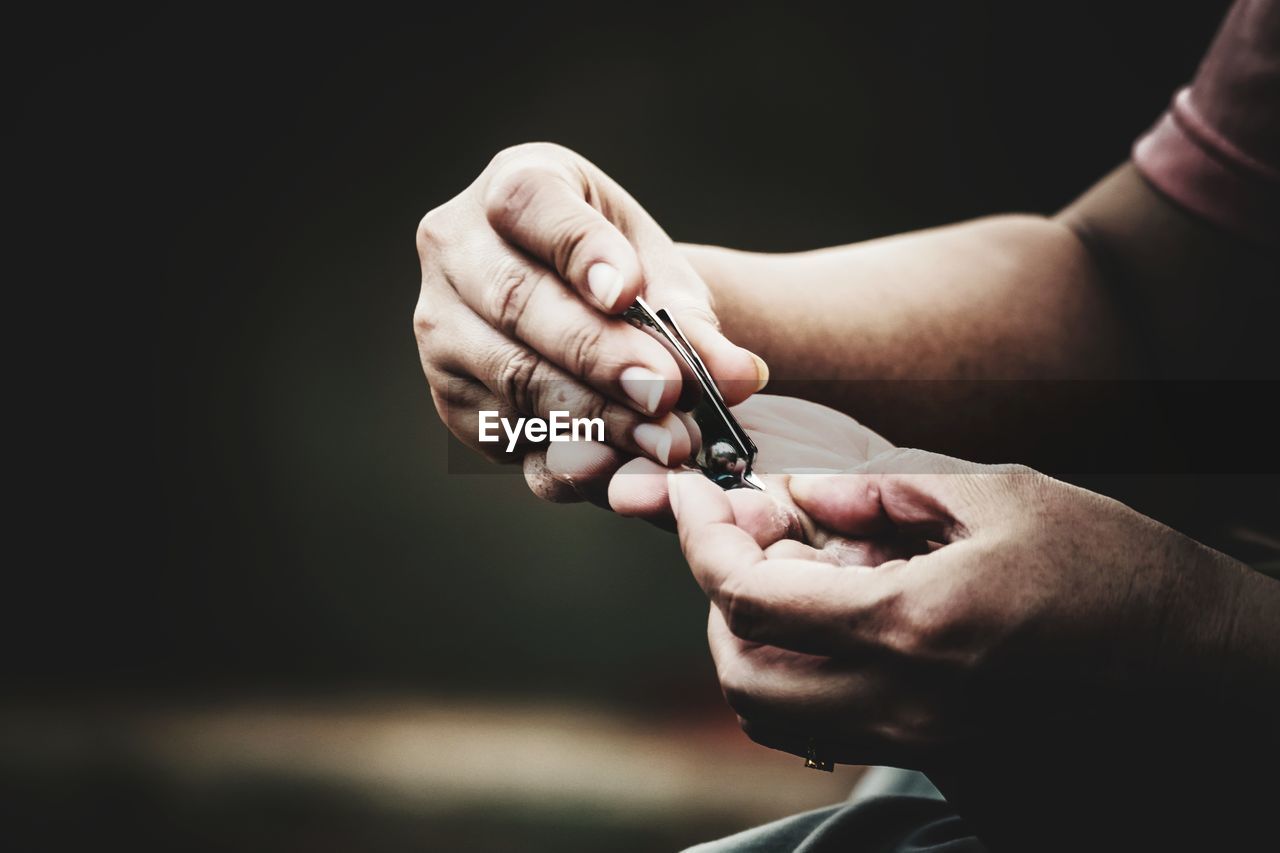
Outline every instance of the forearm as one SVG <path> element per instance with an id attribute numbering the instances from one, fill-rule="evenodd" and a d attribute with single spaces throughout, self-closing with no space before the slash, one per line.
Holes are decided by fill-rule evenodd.
<path id="1" fill-rule="evenodd" d="M 1227 600 L 1221 644 L 1221 663 L 1218 685 L 1223 727 L 1232 727 L 1240 738 L 1263 747 L 1267 755 L 1274 756 L 1280 753 L 1280 722 L 1275 703 L 1280 697 L 1280 581 L 1238 565 L 1233 567 L 1233 576 L 1229 579 L 1233 593 Z"/>
<path id="2" fill-rule="evenodd" d="M 1000 216 L 836 248 L 789 255 L 766 255 L 689 245 L 684 250 L 713 291 L 718 314 L 730 339 L 761 354 L 769 362 L 777 391 L 813 399 L 852 414 L 900 443 L 942 449 L 965 456 L 1001 455 L 1039 461 L 1033 448 L 1010 448 L 1009 434 L 1037 435 L 1034 380 L 1109 378 L 1131 375 L 1136 371 L 1119 316 L 1089 253 L 1068 227 L 1034 216 Z M 1011 430 L 1010 417 L 1030 422 Z"/>
<path id="3" fill-rule="evenodd" d="M 1133 706 L 1123 717 L 1133 728 L 1132 737 L 1178 737 L 1189 750 L 1238 749 L 1242 743 L 1256 749 L 1280 750 L 1275 703 L 1280 697 L 1280 582 L 1227 555 L 1161 525 L 1149 525 L 1154 534 L 1147 540 L 1138 533 L 1116 541 L 1128 554 L 1122 559 L 1134 567 L 1134 581 L 1126 586 L 1120 630 L 1107 632 L 1106 640 L 1117 655 L 1109 677 L 1116 707 Z"/>

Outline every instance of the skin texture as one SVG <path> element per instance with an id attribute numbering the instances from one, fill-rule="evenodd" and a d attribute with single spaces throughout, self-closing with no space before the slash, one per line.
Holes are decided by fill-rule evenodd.
<path id="1" fill-rule="evenodd" d="M 1279 584 L 1115 502 L 1019 466 L 983 466 L 916 450 L 889 450 L 842 474 L 789 476 L 786 496 L 752 496 L 752 501 L 773 500 L 804 519 L 787 525 L 691 472 L 668 476 L 684 556 L 712 604 L 707 635 L 725 696 L 752 740 L 801 756 L 813 741 L 830 760 L 924 768 L 987 842 L 997 849 L 1107 849 L 1129 845 L 1245 842 L 1266 830 L 1260 789 L 1204 789 L 1185 780 L 1239 774 L 1259 755 L 1275 755 L 1280 745 L 1273 704 L 1280 692 Z M 1171 821 L 1181 808 L 1189 819 Z"/>
<path id="2" fill-rule="evenodd" d="M 726 335 L 767 359 L 777 391 L 823 403 L 873 425 L 900 444 L 929 447 L 966 458 L 1021 461 L 1044 469 L 1068 460 L 1081 441 L 1112 438 L 1123 428 L 1151 436 L 1165 427 L 1141 406 L 1090 405 L 1090 398 L 1077 399 L 1064 411 L 1061 380 L 1278 378 L 1271 325 L 1280 304 L 1280 289 L 1274 286 L 1277 257 L 1197 222 L 1151 189 L 1129 164 L 1107 176 L 1055 218 L 1013 213 L 812 252 L 770 255 L 688 244 L 680 248 L 712 290 Z M 1125 397 L 1144 392 L 1141 384 L 1129 383 Z"/>
<path id="3" fill-rule="evenodd" d="M 572 411 L 575 417 L 603 417 L 607 434 L 624 452 L 649 455 L 664 463 L 686 457 L 691 437 L 677 419 L 666 417 L 680 393 L 680 373 L 674 359 L 660 344 L 616 316 L 641 293 L 672 311 L 733 404 L 741 401 L 768 381 L 764 363 L 720 334 L 707 287 L 663 231 L 629 195 L 585 159 L 556 145 L 529 144 L 502 151 L 469 188 L 423 218 L 416 233 L 423 281 L 413 323 L 424 371 L 438 412 L 454 434 L 467 445 L 501 462 L 523 462 L 531 488 L 548 499 L 576 499 L 574 493 L 545 476 L 543 453 L 493 453 L 494 446 L 478 443 L 478 410 L 496 410 L 504 417 L 533 414 L 546 419 L 553 409 Z M 648 441 L 637 429 L 648 422 Z M 604 289 L 591 286 L 593 273 Z M 627 382 L 628 371 L 642 376 Z"/>
<path id="4" fill-rule="evenodd" d="M 888 441 L 848 416 L 824 406 L 800 399 L 759 393 L 733 409 L 737 418 L 754 439 L 759 451 L 753 471 L 763 476 L 770 494 L 784 500 L 786 476 L 792 471 L 837 471 L 852 467 L 893 446 Z M 583 442 L 552 445 L 546 457 L 550 475 L 581 488 L 581 497 L 626 516 L 641 518 L 673 531 L 675 526 L 668 507 L 666 475 L 669 469 L 643 457 L 633 457 L 604 444 Z M 751 490 L 738 490 L 733 493 L 735 500 L 748 500 L 761 495 Z"/>
<path id="5" fill-rule="evenodd" d="M 744 513 L 736 500 L 695 473 L 669 474 L 682 550 L 715 609 L 709 636 L 726 695 L 747 723 L 770 744 L 796 752 L 795 737 L 818 737 L 836 760 L 923 765 L 956 744 L 998 741 L 1028 719 L 1085 719 L 1100 696 L 1120 697 L 1135 688 L 1174 692 L 1189 682 L 1216 685 L 1216 704 L 1246 708 L 1251 686 L 1277 683 L 1280 653 L 1257 642 L 1275 633 L 1254 622 L 1254 635 L 1241 634 L 1241 609 L 1280 606 L 1280 585 L 1118 503 L 1019 466 L 982 466 L 920 451 L 893 449 L 843 474 L 787 477 L 788 503 L 805 521 L 781 526 L 756 508 Z M 1229 660 L 1253 662 L 1252 675 L 1226 676 Z"/>
<path id="6" fill-rule="evenodd" d="M 1123 166 L 1055 219 L 1013 214 L 805 254 L 765 255 L 674 244 L 631 197 L 583 158 L 556 146 L 534 145 L 503 151 L 469 189 L 424 218 L 417 234 L 424 281 L 414 323 L 425 372 L 440 414 L 463 442 L 474 443 L 477 408 L 545 416 L 551 407 L 605 417 L 611 444 L 562 444 L 518 454 L 533 492 L 549 500 L 585 500 L 668 527 L 678 518 L 682 549 L 711 603 L 708 636 L 725 694 L 753 739 L 801 755 L 812 737 L 837 761 L 923 768 L 995 849 L 1096 849 L 1212 838 L 1215 846 L 1268 810 L 1237 788 L 1177 784 L 1238 773 L 1246 760 L 1280 756 L 1274 709 L 1280 693 L 1280 584 L 1118 502 L 1019 466 L 985 466 L 931 453 L 895 450 L 848 413 L 903 441 L 979 458 L 1015 459 L 1047 465 L 1124 427 L 1154 439 L 1166 428 L 1142 402 L 1143 383 L 1124 386 L 1137 400 L 1124 411 L 1075 400 L 1066 411 L 1053 398 L 1074 380 L 1274 377 L 1276 361 L 1264 351 L 1280 290 L 1268 286 L 1276 260 L 1186 217 Z M 760 446 L 768 493 L 722 492 L 698 474 L 667 475 L 693 452 L 697 435 L 672 408 L 679 394 L 677 367 L 664 350 L 615 316 L 639 293 L 676 314 L 736 410 Z M 646 407 L 622 379 L 635 366 L 655 373 L 662 392 Z M 602 261 L 622 275 L 602 301 L 588 271 Z M 787 396 L 757 395 L 769 373 L 754 352 L 764 356 Z M 1206 281 L 1225 299 L 1205 299 Z"/>

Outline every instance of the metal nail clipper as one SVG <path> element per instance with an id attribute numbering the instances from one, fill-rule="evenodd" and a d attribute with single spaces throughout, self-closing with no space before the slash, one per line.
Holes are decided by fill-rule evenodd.
<path id="1" fill-rule="evenodd" d="M 677 405 L 678 409 L 689 412 L 701 432 L 701 441 L 693 464 L 722 489 L 749 488 L 764 490 L 764 485 L 751 471 L 758 451 L 755 445 L 729 409 L 704 363 L 682 332 L 672 316 L 664 309 L 653 310 L 640 296 L 623 315 L 633 325 L 648 332 L 664 344 L 675 357 L 687 379 L 696 380 L 696 386 L 686 382 L 686 391 Z"/>

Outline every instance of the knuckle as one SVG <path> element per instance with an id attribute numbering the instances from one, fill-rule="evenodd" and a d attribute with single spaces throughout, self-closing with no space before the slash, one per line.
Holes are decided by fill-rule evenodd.
<path id="1" fill-rule="evenodd" d="M 457 384 L 439 376 L 428 376 L 427 381 L 433 402 L 442 421 L 450 425 L 461 418 L 461 413 L 456 409 L 466 402 L 465 397 L 455 385 Z"/>
<path id="2" fill-rule="evenodd" d="M 450 217 L 447 204 L 430 211 L 422 217 L 418 224 L 415 235 L 415 241 L 420 257 L 424 261 L 433 250 L 444 242 L 447 229 L 447 222 Z"/>
<path id="3" fill-rule="evenodd" d="M 539 159 L 549 157 L 559 157 L 572 153 L 569 149 L 555 143 L 540 141 L 534 141 L 515 144 L 498 151 L 491 160 L 489 168 L 501 168 L 526 159 Z"/>
<path id="4" fill-rule="evenodd" d="M 1009 500 L 1016 501 L 1022 514 L 1033 516 L 1040 508 L 1047 487 L 1052 481 L 1049 477 L 1025 465 L 1009 463 L 982 467 L 980 474 L 962 478 L 965 498 L 971 506 L 986 506 L 993 502 L 1002 506 Z"/>
<path id="5" fill-rule="evenodd" d="M 884 458 L 889 473 L 934 473 L 938 466 L 935 458 L 931 453 L 915 448 L 898 448 L 887 453 Z"/>
<path id="6" fill-rule="evenodd" d="M 525 413 L 534 412 L 535 387 L 541 359 L 531 351 L 517 346 L 507 357 L 496 379 L 498 394 L 514 411 Z"/>
<path id="7" fill-rule="evenodd" d="M 546 168 L 531 164 L 513 165 L 503 169 L 488 187 L 484 197 L 484 208 L 491 223 L 509 225 L 518 222 L 534 201 L 546 177 Z"/>
<path id="8" fill-rule="evenodd" d="M 576 216 L 567 218 L 557 226 L 553 232 L 556 236 L 552 244 L 552 263 L 557 270 L 568 271 L 572 269 L 573 264 L 582 258 L 587 249 L 587 245 L 594 230 L 593 223 Z"/>
<path id="9" fill-rule="evenodd" d="M 588 322 L 568 332 L 564 343 L 565 347 L 566 363 L 570 370 L 580 375 L 585 375 L 592 367 L 600 362 L 603 352 L 604 325 L 597 322 Z"/>
<path id="10" fill-rule="evenodd" d="M 493 318 L 497 329 L 508 336 L 517 337 L 517 326 L 534 287 L 538 280 L 538 275 L 529 268 L 517 263 L 505 263 L 494 279 L 489 294 L 488 315 Z"/>
<path id="11" fill-rule="evenodd" d="M 427 299 L 423 296 L 419 298 L 413 313 L 413 326 L 415 337 L 421 346 L 439 326 L 438 312 L 434 310 Z"/>
<path id="12" fill-rule="evenodd" d="M 467 391 L 467 383 L 453 378 L 438 374 L 429 374 L 427 380 L 432 400 L 441 421 L 467 446 L 475 446 L 477 432 L 474 425 L 468 419 L 475 396 Z"/>
<path id="13" fill-rule="evenodd" d="M 750 582 L 743 579 L 740 573 L 733 573 L 723 582 L 718 592 L 721 606 L 725 621 L 731 633 L 743 640 L 752 640 L 759 634 L 764 607 L 763 603 Z"/>
<path id="14" fill-rule="evenodd" d="M 1051 481 L 1046 475 L 1024 464 L 1005 464 L 998 467 L 1000 472 L 1012 486 L 1029 491 L 1038 489 Z"/>

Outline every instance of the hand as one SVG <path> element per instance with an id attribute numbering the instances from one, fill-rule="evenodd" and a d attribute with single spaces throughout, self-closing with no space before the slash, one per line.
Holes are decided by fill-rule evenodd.
<path id="1" fill-rule="evenodd" d="M 679 394 L 681 374 L 672 356 L 656 341 L 616 316 L 640 294 L 673 313 L 732 403 L 739 402 L 763 385 L 768 373 L 760 359 L 721 336 L 708 289 L 667 236 L 637 202 L 595 166 L 571 151 L 551 144 L 529 144 L 502 151 L 464 192 L 424 217 L 416 233 L 423 281 L 414 321 L 422 363 L 439 414 L 463 443 L 506 461 L 524 460 L 526 476 L 536 493 L 551 499 L 575 499 L 578 493 L 544 474 L 544 452 L 496 453 L 478 442 L 478 410 L 498 410 L 503 416 L 534 415 L 547 419 L 551 410 L 567 410 L 574 417 L 601 417 L 607 437 L 620 449 L 671 464 L 689 455 L 690 436 L 678 418 L 667 416 Z"/>
<path id="2" fill-rule="evenodd" d="M 736 490 L 732 495 L 742 511 L 788 519 L 787 523 L 804 524 L 786 493 L 786 471 L 845 471 L 892 447 L 888 441 L 843 413 L 815 403 L 791 397 L 757 394 L 732 410 L 759 448 L 754 469 L 766 482 L 768 498 L 752 490 Z M 582 497 L 626 516 L 639 517 L 670 529 L 675 529 L 667 498 L 667 468 L 601 444 L 554 444 L 547 455 L 548 474 L 577 488 Z"/>
<path id="3" fill-rule="evenodd" d="M 759 449 L 753 471 L 762 476 L 773 501 L 752 501 L 761 494 L 745 488 L 735 492 L 735 501 L 757 509 L 777 505 L 782 512 L 795 512 L 786 490 L 786 471 L 839 471 L 849 469 L 894 446 L 847 415 L 817 403 L 769 394 L 757 394 L 733 409 L 733 413 Z M 675 531 L 675 525 L 667 499 L 667 468 L 601 443 L 554 444 L 547 454 L 547 475 L 576 488 L 582 498 L 611 509 L 619 515 L 634 516 Z"/>
<path id="4" fill-rule="evenodd" d="M 980 757 L 973 767 L 1026 743 L 1043 743 L 1151 720 L 1135 710 L 1143 696 L 1216 696 L 1236 611 L 1232 608 L 1248 569 L 1114 501 L 1019 467 L 977 465 L 918 451 L 891 451 L 844 475 L 789 477 L 788 490 L 797 508 L 826 536 L 878 541 L 907 537 L 897 548 L 916 552 L 907 559 L 861 560 L 856 549 L 813 548 L 813 541 L 786 541 L 797 529 L 742 529 L 734 499 L 697 474 L 672 474 L 670 489 L 683 552 L 712 605 L 708 636 L 724 693 L 753 740 L 800 755 L 814 738 L 828 758 L 841 762 L 936 767 L 960 749 Z M 1188 705 L 1175 701 L 1160 709 L 1165 718 L 1181 715 Z"/>

